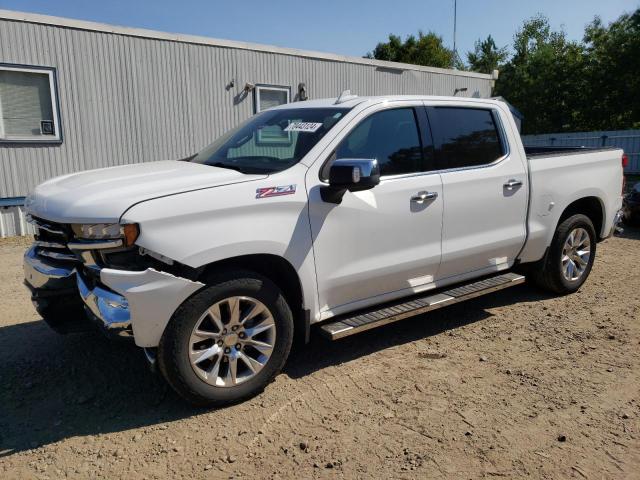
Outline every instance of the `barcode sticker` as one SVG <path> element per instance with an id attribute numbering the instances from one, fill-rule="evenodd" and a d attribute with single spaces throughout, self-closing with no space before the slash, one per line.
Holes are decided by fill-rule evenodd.
<path id="1" fill-rule="evenodd" d="M 291 122 L 283 131 L 292 132 L 296 131 L 301 132 L 315 132 L 323 125 L 322 123 L 304 122 Z"/>

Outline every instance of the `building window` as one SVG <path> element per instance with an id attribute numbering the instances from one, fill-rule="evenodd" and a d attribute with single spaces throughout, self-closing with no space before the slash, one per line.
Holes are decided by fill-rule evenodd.
<path id="1" fill-rule="evenodd" d="M 61 133 L 58 112 L 55 72 L 52 68 L 10 66 L 0 64 L 0 142 L 61 142 Z"/>
<path id="2" fill-rule="evenodd" d="M 258 113 L 273 107 L 284 104 L 289 103 L 290 99 L 290 87 L 278 86 L 257 85 L 255 88 L 255 107 L 256 113 Z"/>

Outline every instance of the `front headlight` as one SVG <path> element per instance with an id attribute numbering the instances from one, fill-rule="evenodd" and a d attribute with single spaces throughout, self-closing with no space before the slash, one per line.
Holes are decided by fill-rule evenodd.
<path id="1" fill-rule="evenodd" d="M 90 240 L 123 239 L 124 246 L 129 246 L 133 245 L 139 234 L 139 229 L 137 224 L 126 224 L 124 225 L 112 223 L 113 224 L 101 223 L 99 224 L 73 224 L 72 229 L 76 237 L 80 239 Z"/>

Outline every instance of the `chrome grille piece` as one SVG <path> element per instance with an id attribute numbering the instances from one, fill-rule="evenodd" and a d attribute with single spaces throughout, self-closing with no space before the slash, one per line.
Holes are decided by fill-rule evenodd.
<path id="1" fill-rule="evenodd" d="M 53 222 L 36 217 L 28 216 L 27 221 L 35 226 L 36 230 L 35 240 L 34 244 L 36 256 L 49 262 L 53 261 L 55 265 L 71 267 L 75 266 L 80 260 L 78 256 L 66 246 L 72 238 L 72 234 L 70 225 Z"/>

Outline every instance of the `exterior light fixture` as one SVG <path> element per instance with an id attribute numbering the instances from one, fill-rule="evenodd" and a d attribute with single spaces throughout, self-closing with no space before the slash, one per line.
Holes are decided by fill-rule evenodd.
<path id="1" fill-rule="evenodd" d="M 298 88 L 298 100 L 300 101 L 304 101 L 308 99 L 307 89 L 306 88 L 306 84 L 304 83 L 299 83 Z"/>

